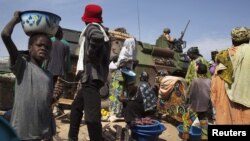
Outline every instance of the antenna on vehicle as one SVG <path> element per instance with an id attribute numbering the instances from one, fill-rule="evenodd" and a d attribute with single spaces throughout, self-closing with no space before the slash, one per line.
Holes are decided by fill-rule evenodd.
<path id="1" fill-rule="evenodd" d="M 137 10 L 138 22 L 139 36 L 139 42 L 140 40 L 140 19 L 139 6 L 139 2 L 138 1 L 140 0 L 137 0 Z"/>

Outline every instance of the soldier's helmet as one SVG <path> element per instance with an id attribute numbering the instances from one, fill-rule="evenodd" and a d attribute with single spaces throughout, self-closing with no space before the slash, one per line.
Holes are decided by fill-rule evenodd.
<path id="1" fill-rule="evenodd" d="M 246 41 L 250 39 L 250 29 L 249 29 L 246 27 L 236 27 L 232 29 L 231 34 L 232 40 L 239 42 L 244 41 Z"/>
<path id="2" fill-rule="evenodd" d="M 149 77 L 148 73 L 144 71 L 143 71 L 140 76 L 140 81 L 148 81 Z"/>
<path id="3" fill-rule="evenodd" d="M 168 34 L 171 32 L 170 28 L 164 28 L 163 32 L 165 33 L 169 33 Z"/>

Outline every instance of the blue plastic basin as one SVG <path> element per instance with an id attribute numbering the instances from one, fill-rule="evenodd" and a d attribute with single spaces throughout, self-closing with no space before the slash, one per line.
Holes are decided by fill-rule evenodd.
<path id="1" fill-rule="evenodd" d="M 165 130 L 166 130 L 165 126 L 162 124 L 160 124 L 156 127 L 158 128 L 147 130 L 141 130 L 137 129 L 139 130 L 134 129 L 133 131 L 135 132 L 144 134 L 149 135 L 159 135 Z"/>
<path id="2" fill-rule="evenodd" d="M 166 127 L 158 121 L 156 120 L 153 121 L 154 124 L 152 125 L 136 125 L 131 128 L 132 136 L 132 138 L 136 140 L 137 141 L 158 141 L 158 138 L 161 133 L 165 130 L 166 130 Z"/>
<path id="3" fill-rule="evenodd" d="M 195 126 L 191 126 L 190 131 L 189 130 L 190 137 L 189 141 L 195 141 L 200 139 L 201 133 L 201 128 Z M 183 125 L 179 125 L 178 124 L 177 129 L 179 132 L 179 136 L 182 137 L 183 131 Z"/>
<path id="4" fill-rule="evenodd" d="M 159 135 L 150 135 L 138 132 L 136 132 L 132 131 L 132 135 L 131 135 L 133 139 L 135 139 L 137 141 L 158 141 L 158 139 Z"/>

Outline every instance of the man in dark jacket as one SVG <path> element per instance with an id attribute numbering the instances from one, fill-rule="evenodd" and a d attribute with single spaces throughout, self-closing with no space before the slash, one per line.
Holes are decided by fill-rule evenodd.
<path id="1" fill-rule="evenodd" d="M 85 7 L 85 11 L 82 20 L 86 23 L 86 27 L 83 31 L 80 37 L 79 44 L 80 42 L 80 49 L 77 67 L 77 75 L 81 77 L 80 82 L 80 86 L 76 96 L 72 104 L 70 119 L 69 140 L 74 141 L 78 140 L 79 129 L 84 109 L 85 117 L 85 121 L 87 125 L 89 136 L 91 141 L 101 141 L 102 139 L 101 109 L 101 99 L 99 91 L 102 86 L 107 79 L 109 69 L 110 43 L 107 34 L 109 33 L 104 29 L 106 29 L 102 24 L 102 8 L 98 5 L 90 4 Z"/>

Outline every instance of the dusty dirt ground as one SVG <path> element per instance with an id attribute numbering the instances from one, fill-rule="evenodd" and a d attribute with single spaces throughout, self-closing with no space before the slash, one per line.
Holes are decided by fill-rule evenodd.
<path id="1" fill-rule="evenodd" d="M 162 122 L 166 128 L 166 129 L 159 137 L 159 141 L 182 141 L 182 139 L 178 137 L 178 132 L 177 128 L 173 125 L 163 120 L 161 120 L 161 124 Z M 57 135 L 55 138 L 56 141 L 67 141 L 68 137 L 67 136 L 69 127 L 69 123 L 68 123 L 64 121 L 64 123 L 61 119 L 57 119 L 59 120 L 56 120 L 57 126 Z M 80 128 L 79 139 L 79 141 L 87 141 L 89 140 L 88 137 L 87 127 L 86 124 L 85 125 L 83 121 Z M 110 125 L 111 127 L 116 124 L 121 125 L 119 126 L 125 127 L 125 122 L 121 120 L 122 121 L 112 122 L 113 123 L 107 122 L 102 122 L 102 125 L 105 126 L 105 125 L 110 123 Z"/>

